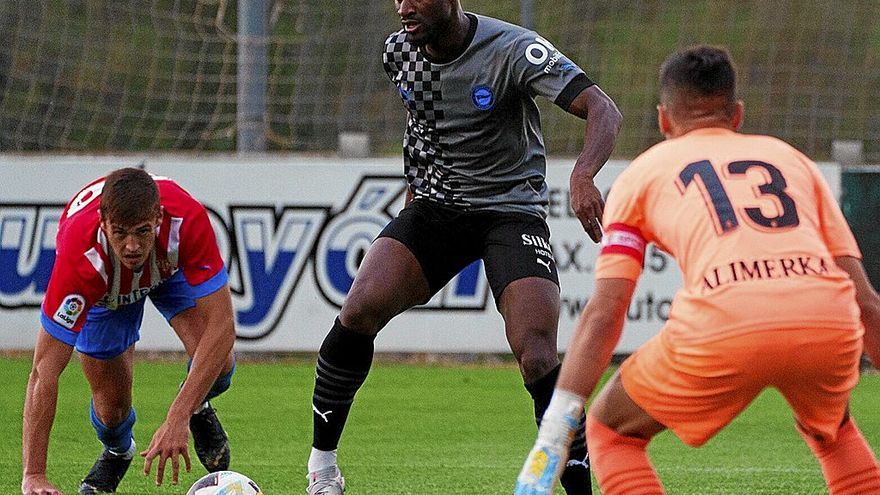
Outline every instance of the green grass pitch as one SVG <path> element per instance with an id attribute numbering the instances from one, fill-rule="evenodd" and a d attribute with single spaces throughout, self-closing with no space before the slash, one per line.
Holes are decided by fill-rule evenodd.
<path id="1" fill-rule="evenodd" d="M 530 401 L 514 366 L 454 366 L 408 365 L 378 362 L 359 394 L 340 446 L 340 464 L 348 481 L 348 493 L 391 495 L 508 494 L 535 435 Z M 700 450 L 688 448 L 667 432 L 659 435 L 649 449 L 669 494 L 825 494 L 818 465 L 793 428 L 790 413 L 780 395 L 773 391 L 761 395 L 734 423 Z M 232 468 L 254 478 L 268 495 L 302 494 L 311 436 L 311 396 L 314 368 L 311 362 L 269 363 L 243 361 L 239 365 L 231 389 L 214 403 L 231 439 Z M 89 390 L 75 357 L 62 376 L 58 410 L 50 443 L 49 476 L 65 494 L 75 494 L 79 482 L 101 450 L 88 419 Z M 0 394 L 0 437 L 4 440 L 0 455 L 0 494 L 18 494 L 21 475 L 20 442 L 23 399 L 30 363 L 28 359 L 2 358 L 0 368 L 5 393 Z M 134 403 L 138 417 L 134 432 L 139 448 L 145 447 L 167 410 L 185 370 L 184 363 L 140 362 L 135 366 Z M 874 449 L 880 451 L 880 376 L 863 376 L 851 402 L 854 416 Z M 143 462 L 137 457 L 119 489 L 120 494 L 182 494 L 204 471 L 193 454 L 193 472 L 182 474 L 180 486 L 157 486 L 142 474 Z"/>

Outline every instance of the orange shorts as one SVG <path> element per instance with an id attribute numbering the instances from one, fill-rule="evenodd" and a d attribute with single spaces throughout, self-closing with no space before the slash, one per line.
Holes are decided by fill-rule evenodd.
<path id="1" fill-rule="evenodd" d="M 673 344 L 666 329 L 643 345 L 621 365 L 620 372 L 623 386 L 629 396 L 653 418 L 671 430 L 685 443 L 692 446 L 702 445 L 730 422 L 765 388 L 773 387 L 779 390 L 794 411 L 797 421 L 810 433 L 829 440 L 834 439 L 846 409 L 851 391 L 859 379 L 858 367 L 862 349 L 861 329 L 810 329 L 793 330 L 767 330 L 737 333 L 711 342 L 689 345 Z"/>

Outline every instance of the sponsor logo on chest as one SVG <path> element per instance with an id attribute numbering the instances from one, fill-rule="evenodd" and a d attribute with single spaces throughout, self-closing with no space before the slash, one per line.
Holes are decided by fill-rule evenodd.
<path id="1" fill-rule="evenodd" d="M 120 306 L 135 303 L 142 299 L 160 284 L 157 283 L 150 287 L 138 288 L 126 294 L 107 294 L 96 304 L 112 310 L 117 308 Z"/>

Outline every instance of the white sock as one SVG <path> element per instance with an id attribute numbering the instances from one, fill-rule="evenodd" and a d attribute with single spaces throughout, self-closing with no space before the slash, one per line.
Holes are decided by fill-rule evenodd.
<path id="1" fill-rule="evenodd" d="M 134 439 L 132 439 L 130 446 L 125 452 L 120 453 L 110 450 L 110 452 L 117 456 L 121 457 L 125 459 L 132 459 L 136 451 L 136 445 Z"/>
<path id="2" fill-rule="evenodd" d="M 327 451 L 319 450 L 313 447 L 311 450 L 310 456 L 308 462 L 308 471 L 311 473 L 337 464 L 337 450 Z"/>

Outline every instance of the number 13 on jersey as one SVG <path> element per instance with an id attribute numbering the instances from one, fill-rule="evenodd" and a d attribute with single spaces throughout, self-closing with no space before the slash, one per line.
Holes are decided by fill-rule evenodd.
<path id="1" fill-rule="evenodd" d="M 749 169 L 758 169 L 767 176 L 768 182 L 759 185 L 755 190 L 755 199 L 775 199 L 781 210 L 777 216 L 769 217 L 765 215 L 760 207 L 734 205 L 724 186 L 724 182 L 708 159 L 687 164 L 679 174 L 676 184 L 682 195 L 686 193 L 689 186 L 698 178 L 707 207 L 714 218 L 716 230 L 720 236 L 739 228 L 737 209 L 749 220 L 752 227 L 762 230 L 788 229 L 799 225 L 799 218 L 795 202 L 785 191 L 787 187 L 786 179 L 777 167 L 765 162 L 750 160 L 730 162 L 726 167 L 725 180 L 744 180 Z"/>

